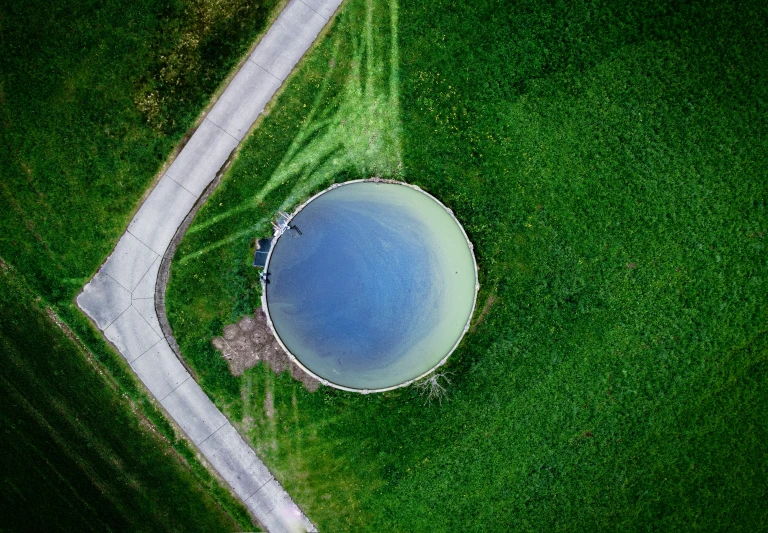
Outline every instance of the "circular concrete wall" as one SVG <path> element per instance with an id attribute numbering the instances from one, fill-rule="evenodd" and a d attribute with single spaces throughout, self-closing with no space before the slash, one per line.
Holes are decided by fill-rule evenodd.
<path id="1" fill-rule="evenodd" d="M 324 383 L 342 389 L 363 392 L 383 391 L 407 385 L 445 362 L 466 332 L 474 309 L 477 289 L 477 271 L 471 244 L 452 212 L 430 195 L 413 186 L 391 181 L 364 180 L 335 185 L 310 199 L 290 217 L 289 228 L 277 234 L 266 263 L 268 282 L 264 285 L 263 306 L 277 339 L 296 363 Z"/>

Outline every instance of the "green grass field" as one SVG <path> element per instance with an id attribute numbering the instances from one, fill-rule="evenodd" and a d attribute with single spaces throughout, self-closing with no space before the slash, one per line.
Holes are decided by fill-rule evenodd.
<path id="1" fill-rule="evenodd" d="M 176 253 L 168 296 L 169 318 L 182 350 L 206 389 L 252 441 L 278 478 L 323 531 L 768 531 L 768 253 L 768 8 L 763 2 L 620 2 L 568 3 L 348 0 L 327 38 L 308 56 L 196 219 Z M 275 376 L 260 366 L 235 379 L 210 343 L 211 336 L 259 304 L 257 274 L 249 265 L 255 238 L 269 234 L 269 218 L 332 183 L 374 175 L 398 178 L 423 187 L 453 209 L 474 243 L 482 283 L 473 327 L 449 362 L 449 398 L 428 407 L 413 388 L 368 397 L 324 388 L 309 395 L 286 374 Z"/>
<path id="2" fill-rule="evenodd" d="M 125 396 L 116 382 L 105 378 L 103 369 L 87 353 L 56 326 L 40 302 L 16 273 L 6 266 L 0 266 L 0 360 L 3 370 L 0 380 L 0 420 L 2 427 L 0 439 L 3 455 L 0 513 L 0 529 L 7 531 L 69 530 L 74 531 L 227 531 L 252 527 L 244 509 L 235 505 L 224 511 L 217 500 L 222 490 L 204 469 L 190 469 L 183 454 L 173 449 L 167 439 Z"/>
<path id="3" fill-rule="evenodd" d="M 51 2 L 28 0 L 0 5 L 0 84 L 0 136 L 4 148 L 0 152 L 0 256 L 24 273 L 39 293 L 57 303 L 68 303 L 90 278 L 122 234 L 152 179 L 213 94 L 264 26 L 277 0 L 256 3 L 243 0 L 143 0 L 129 3 L 113 0 L 106 2 L 62 0 Z"/>
<path id="4" fill-rule="evenodd" d="M 254 528 L 243 506 L 197 461 L 194 451 L 181 440 L 141 388 L 123 360 L 106 342 L 74 305 L 74 297 L 95 272 L 116 243 L 158 171 L 237 62 L 274 15 L 280 1 L 221 0 L 55 1 L 0 2 L 0 258 L 30 287 L 31 295 L 14 295 L 4 284 L 2 328 L 4 366 L 0 372 L 4 390 L 19 390 L 32 410 L 24 411 L 7 402 L 3 411 L 4 420 L 13 422 L 2 441 L 14 443 L 2 464 L 3 529 L 55 527 L 57 513 L 67 528 L 246 530 Z M 84 357 L 64 341 L 38 313 L 43 304 L 51 307 L 87 348 L 99 373 L 87 378 L 94 392 L 78 388 Z M 52 354 L 45 341 L 56 342 L 61 370 L 39 360 Z M 150 438 L 134 428 L 140 417 L 164 439 Z M 19 335 L 32 336 L 40 329 L 40 341 L 22 344 Z M 49 470 L 36 466 L 43 457 L 50 457 Z M 82 424 L 63 426 L 61 414 Z M 89 434 L 96 439 L 91 446 L 84 440 Z M 50 508 L 45 508 L 45 494 L 52 499 Z M 124 446 L 114 443 L 118 436 L 126 441 Z M 136 414 L 124 411 L 129 402 Z"/>

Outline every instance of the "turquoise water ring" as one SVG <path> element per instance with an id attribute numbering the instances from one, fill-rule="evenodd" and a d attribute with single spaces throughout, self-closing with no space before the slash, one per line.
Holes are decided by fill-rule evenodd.
<path id="1" fill-rule="evenodd" d="M 453 213 L 432 196 L 414 186 L 392 181 L 362 180 L 335 185 L 302 204 L 277 233 L 266 261 L 263 306 L 275 336 L 292 359 L 310 374 L 329 386 L 360 392 L 384 391 L 413 383 L 445 362 L 467 330 L 475 305 L 478 286 L 476 265 L 471 244 Z"/>

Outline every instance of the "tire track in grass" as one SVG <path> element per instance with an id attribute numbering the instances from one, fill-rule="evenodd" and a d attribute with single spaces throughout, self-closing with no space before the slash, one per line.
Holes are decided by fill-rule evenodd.
<path id="1" fill-rule="evenodd" d="M 262 188 L 246 201 L 226 211 L 190 227 L 188 234 L 196 233 L 228 220 L 233 216 L 258 207 L 278 186 L 291 181 L 296 183 L 280 205 L 280 210 L 288 210 L 318 187 L 345 173 L 353 173 L 361 177 L 403 178 L 400 96 L 399 89 L 398 2 L 389 2 L 389 36 L 375 21 L 375 15 L 385 8 L 380 0 L 365 0 L 365 18 L 361 21 L 345 19 L 346 27 L 332 35 L 333 51 L 330 67 L 323 77 L 321 87 L 311 105 L 311 110 L 276 168 Z M 180 265 L 238 240 L 253 237 L 268 228 L 269 218 L 263 218 L 254 225 L 209 244 L 178 259 Z M 353 52 L 349 63 L 351 67 L 339 96 L 328 102 L 333 67 L 341 60 L 339 50 L 344 41 L 352 42 Z"/>

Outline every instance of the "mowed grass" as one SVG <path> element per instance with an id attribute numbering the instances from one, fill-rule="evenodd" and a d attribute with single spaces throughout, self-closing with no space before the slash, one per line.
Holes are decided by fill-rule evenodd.
<path id="1" fill-rule="evenodd" d="M 222 509 L 206 483 L 201 483 L 185 461 L 141 414 L 113 381 L 105 379 L 103 370 L 93 362 L 92 357 L 62 332 L 16 273 L 3 265 L 0 269 L 0 362 L 3 368 L 0 385 L 3 400 L 0 404 L 0 445 L 3 451 L 0 515 L 0 529 L 7 531 L 75 530 L 80 531 L 227 531 L 252 527 L 244 510 L 230 514 Z"/>
<path id="2" fill-rule="evenodd" d="M 0 3 L 0 259 L 29 285 L 34 296 L 18 294 L 19 313 L 33 313 L 21 330 L 14 320 L 3 320 L 1 335 L 8 339 L 8 363 L 0 372 L 5 387 L 26 394 L 41 394 L 42 406 L 21 413 L 5 435 L 15 446 L 2 463 L 9 476 L 2 492 L 12 514 L 2 513 L 11 522 L 28 516 L 35 528 L 61 511 L 71 528 L 124 529 L 253 529 L 244 507 L 198 461 L 194 452 L 176 433 L 139 385 L 125 363 L 74 305 L 74 298 L 113 248 L 158 171 L 235 65 L 280 6 L 279 0 L 165 0 L 113 1 L 29 0 Z M 41 339 L 50 339 L 47 327 L 24 301 L 50 305 L 86 346 L 103 382 L 90 397 L 76 372 L 38 367 L 51 356 L 44 341 L 35 339 L 34 330 L 41 327 Z M 117 385 L 108 394 L 130 401 L 137 414 L 90 409 L 93 403 L 108 403 L 104 385 Z M 164 438 L 143 442 L 127 429 L 141 418 Z M 90 419 L 60 435 L 59 417 L 82 418 L 77 404 L 82 403 Z M 62 369 L 77 369 L 79 353 L 63 348 L 57 352 Z M 120 448 L 103 435 L 114 426 L 117 435 L 139 440 Z M 66 390 L 73 394 L 70 404 L 45 407 L 45 402 L 57 400 Z M 50 470 L 34 470 L 46 456 L 51 456 Z M 228 521 L 212 505 L 210 497 L 231 516 Z M 11 310 L 12 292 L 5 291 L 3 304 Z M 91 447 L 80 437 L 98 437 Z M 43 391 L 50 385 L 59 387 L 46 396 Z M 53 503 L 48 511 L 43 507 L 47 496 Z M 177 454 L 184 458 L 186 472 L 181 469 Z M 22 344 L 21 333 L 33 340 Z M 159 464 L 167 453 L 168 467 Z"/>
<path id="3" fill-rule="evenodd" d="M 373 175 L 395 178 L 402 176 L 400 148 L 398 92 L 391 89 L 394 38 L 391 21 L 392 13 L 388 5 L 353 2 L 344 5 L 335 28 L 307 58 L 241 150 L 228 176 L 201 209 L 177 251 L 168 294 L 168 313 L 184 352 L 191 360 L 208 392 L 218 397 L 232 409 L 236 419 L 241 417 L 240 382 L 230 375 L 226 363 L 210 344 L 210 338 L 220 334 L 223 326 L 252 311 L 260 302 L 259 272 L 251 266 L 255 237 L 272 235 L 271 220 L 278 209 L 289 209 L 311 193 L 333 182 Z"/>
<path id="4" fill-rule="evenodd" d="M 535 2 L 407 2 L 348 0 L 329 35 L 307 58 L 197 217 L 176 254 L 169 291 L 169 318 L 184 353 L 208 391 L 246 433 L 275 474 L 319 526 L 325 531 L 763 531 L 768 529 L 768 319 L 768 73 L 768 7 L 762 2 L 597 2 L 577 5 Z M 395 177 L 420 185 L 453 209 L 475 245 L 481 289 L 472 328 L 449 362 L 449 398 L 428 406 L 413 388 L 366 396 L 324 388 L 311 395 L 286 374 L 275 376 L 260 365 L 235 380 L 209 340 L 259 303 L 256 273 L 249 265 L 254 238 L 270 233 L 269 217 L 333 182 L 375 175 Z M 338 110 L 372 119 L 345 132 Z"/>

